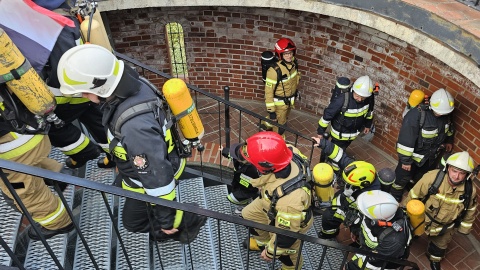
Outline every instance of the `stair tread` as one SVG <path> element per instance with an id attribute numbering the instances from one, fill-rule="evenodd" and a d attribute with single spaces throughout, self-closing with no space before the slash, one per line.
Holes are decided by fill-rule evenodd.
<path id="1" fill-rule="evenodd" d="M 24 267 L 27 269 L 56 269 L 57 267 L 41 241 L 35 241 L 29 240 L 29 243 L 25 260 Z M 76 233 L 75 230 L 68 234 L 59 234 L 47 240 L 48 243 L 61 264 L 64 264 L 66 256 L 66 249 L 69 235 Z M 70 208 L 72 208 L 74 193 L 74 186 L 69 185 L 63 193 L 67 201 Z M 63 164 L 66 157 L 58 148 L 53 148 L 49 156 L 51 158 L 56 160 Z M 56 191 L 51 190 L 56 194 Z"/>
<path id="2" fill-rule="evenodd" d="M 220 222 L 221 232 L 222 236 L 221 241 L 221 257 L 217 249 L 215 249 L 217 257 L 222 258 L 217 261 L 217 267 L 220 269 L 244 269 L 241 255 L 240 246 L 241 242 L 236 233 L 235 225 L 227 222 Z M 205 188 L 205 193 L 208 209 L 222 213 L 232 215 L 231 203 L 226 198 L 228 191 L 226 185 L 218 185 L 216 186 L 212 186 Z M 219 239 L 218 234 L 218 223 L 214 221 L 212 224 L 213 243 L 218 243 Z"/>
<path id="3" fill-rule="evenodd" d="M 21 221 L 22 216 L 20 212 L 16 211 L 6 203 L 5 198 L 4 200 L 3 195 L 0 191 L 0 210 L 1 214 L 0 223 L 0 235 L 7 244 L 10 249 L 14 250 L 15 245 L 15 241 L 17 237 L 18 233 L 18 229 Z M 9 266 L 12 261 L 9 255 L 5 252 L 0 252 L 0 265 L 5 265 Z"/>
<path id="4" fill-rule="evenodd" d="M 83 192 L 79 224 L 81 230 L 97 264 L 100 269 L 106 269 L 110 268 L 111 260 L 111 250 L 112 224 L 110 220 L 108 211 L 106 207 L 101 193 L 90 189 L 84 189 Z M 110 184 L 116 176 L 113 168 L 107 169 L 98 168 L 96 161 L 88 161 L 86 167 L 85 178 L 104 184 Z M 94 266 L 81 240 L 77 236 L 73 269 L 93 269 Z M 110 207 L 113 207 L 113 195 L 106 194 L 107 200 Z"/>

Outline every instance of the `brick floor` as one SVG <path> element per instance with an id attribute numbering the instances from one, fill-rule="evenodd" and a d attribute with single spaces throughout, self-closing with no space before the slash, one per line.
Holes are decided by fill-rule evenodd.
<path id="1" fill-rule="evenodd" d="M 210 100 L 199 99 L 197 107 L 205 129 L 205 134 L 201 141 L 204 142 L 205 149 L 201 154 L 195 150 L 188 162 L 198 162 L 219 164 L 221 160 L 223 166 L 230 166 L 230 162 L 219 154 L 220 145 L 225 145 L 225 108 Z M 457 234 L 450 244 L 446 258 L 442 262 L 442 269 L 451 270 L 480 269 L 480 242 L 473 237 Z M 358 138 L 347 150 L 347 153 L 359 160 L 365 160 L 371 162 L 379 170 L 386 167 L 395 168 L 396 160 L 362 138 Z M 240 115 L 238 110 L 230 107 L 231 139 L 232 143 L 238 142 L 240 137 L 243 140 L 258 132 L 258 123 L 251 116 L 244 114 Z M 307 136 L 315 136 L 319 116 L 310 114 L 297 110 L 293 110 L 290 116 L 289 127 Z M 413 240 L 409 259 L 417 263 L 421 269 L 429 269 L 429 263 L 425 255 L 427 244 L 426 236 L 423 236 Z M 264 113 L 264 106 L 262 102 L 247 100 L 232 100 L 232 102 L 255 113 Z M 296 145 L 304 154 L 309 155 L 311 147 L 311 142 L 302 138 L 298 138 Z M 349 244 L 349 233 L 343 230 L 338 239 L 342 242 Z M 319 161 L 320 150 L 317 148 L 313 151 L 312 166 Z M 295 144 L 295 137 L 287 132 L 286 137 L 287 142 Z M 220 133 L 218 126 L 222 127 Z"/>

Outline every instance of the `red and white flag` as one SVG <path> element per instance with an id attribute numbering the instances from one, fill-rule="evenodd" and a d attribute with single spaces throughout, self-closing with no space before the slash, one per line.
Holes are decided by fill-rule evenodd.
<path id="1" fill-rule="evenodd" d="M 0 0 L 0 27 L 5 31 L 22 53 L 26 57 L 37 72 L 41 71 L 45 65 L 57 39 L 64 26 L 75 27 L 74 22 L 67 18 L 37 5 L 30 0 Z"/>

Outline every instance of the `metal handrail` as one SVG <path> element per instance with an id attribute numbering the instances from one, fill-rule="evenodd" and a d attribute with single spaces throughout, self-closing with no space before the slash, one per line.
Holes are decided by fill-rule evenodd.
<path id="1" fill-rule="evenodd" d="M 48 170 L 19 163 L 0 159 L 0 170 L 3 174 L 3 169 L 17 172 L 66 183 L 100 192 L 133 199 L 188 212 L 248 227 L 283 235 L 300 240 L 303 242 L 308 242 L 321 245 L 325 247 L 340 250 L 347 254 L 352 253 L 362 254 L 370 258 L 376 258 L 403 266 L 411 267 L 416 270 L 420 268 L 413 262 L 391 258 L 361 249 L 343 245 L 339 243 L 285 230 L 272 226 L 258 223 L 235 216 L 221 213 L 214 211 L 174 201 L 165 200 L 160 198 L 125 190 L 119 187 L 104 184 L 86 179 L 55 172 Z M 25 215 L 31 217 L 28 211 L 24 211 Z"/>

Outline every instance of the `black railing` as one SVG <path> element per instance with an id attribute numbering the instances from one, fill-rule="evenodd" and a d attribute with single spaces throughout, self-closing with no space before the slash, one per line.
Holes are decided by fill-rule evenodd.
<path id="1" fill-rule="evenodd" d="M 318 270 L 321 269 L 327 250 L 332 249 L 341 250 L 344 256 L 340 269 L 343 269 L 348 256 L 352 253 L 362 254 L 370 258 L 377 258 L 385 261 L 383 268 L 387 262 L 395 263 L 403 267 L 411 267 L 411 269 L 419 269 L 415 263 L 403 260 L 394 259 L 356 248 L 340 244 L 335 242 L 322 239 L 281 229 L 275 227 L 254 222 L 235 216 L 229 215 L 174 201 L 170 201 L 151 196 L 130 191 L 117 187 L 100 183 L 86 179 L 62 174 L 39 168 L 4 160 L 0 160 L 0 176 L 7 187 L 31 224 L 34 224 L 33 219 L 9 182 L 3 170 L 8 170 L 35 176 L 46 179 L 67 183 L 71 185 L 101 192 L 103 194 L 110 194 L 126 198 L 130 198 L 149 203 L 193 213 L 211 218 L 220 221 L 224 221 L 244 226 L 248 228 L 253 228 L 287 236 L 301 240 L 302 244 L 305 242 L 321 245 L 324 247 L 322 254 L 318 254 L 321 258 Z M 4 240 L 0 234 L 0 243 L 10 256 L 19 269 L 25 269 L 13 252 L 5 243 Z M 42 235 L 41 240 L 43 244 L 59 269 L 65 269 L 58 260 L 56 255 L 52 252 L 49 245 Z M 91 252 L 88 243 L 83 239 L 82 241 L 96 270 L 99 269 Z M 83 237 L 80 228 L 72 212 L 68 211 L 69 216 L 74 222 L 76 230 L 79 236 Z M 55 187 L 63 202 L 67 209 L 69 209 L 68 205 L 59 188 L 56 182 Z M 109 218 L 113 225 L 117 237 L 121 239 L 112 214 Z M 121 243 L 125 258 L 133 270 L 125 248 Z M 105 200 L 105 206 L 110 209 L 107 200 Z M 221 239 L 220 229 L 218 232 L 218 239 Z M 218 244 L 219 251 L 220 253 L 220 244 Z M 220 228 L 220 222 L 218 224 Z"/>

